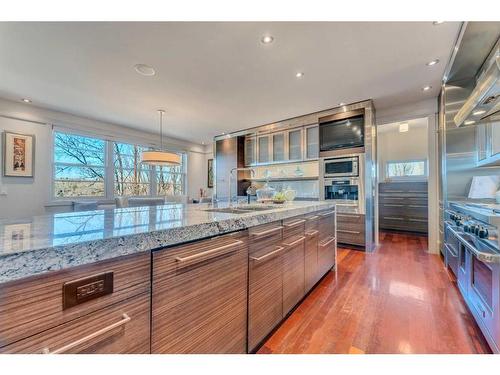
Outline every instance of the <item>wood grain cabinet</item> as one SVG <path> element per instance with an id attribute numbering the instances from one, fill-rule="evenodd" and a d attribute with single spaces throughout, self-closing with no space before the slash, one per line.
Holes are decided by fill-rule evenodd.
<path id="1" fill-rule="evenodd" d="M 365 246 L 365 215 L 360 214 L 342 213 L 337 213 L 337 242 L 347 244 L 358 246 Z"/>
<path id="2" fill-rule="evenodd" d="M 305 276 L 304 274 L 305 282 L 305 291 L 306 293 L 319 281 L 322 276 L 318 264 L 318 252 L 319 232 L 318 228 L 319 215 L 312 215 L 306 216 L 305 233 L 305 251 L 304 262 Z"/>
<path id="3" fill-rule="evenodd" d="M 249 249 L 249 292 L 248 315 L 248 348 L 251 352 L 272 330 L 282 319 L 283 315 L 283 255 L 285 248 L 282 244 L 282 224 L 278 222 L 250 228 L 249 233 L 250 244 Z"/>
<path id="4" fill-rule="evenodd" d="M 282 245 L 285 249 L 283 255 L 283 316 L 287 315 L 297 303 L 301 300 L 305 293 L 305 235 L 305 225 L 306 219 L 299 217 L 283 221 L 283 240 Z"/>
<path id="5" fill-rule="evenodd" d="M 318 267 L 321 277 L 327 272 L 334 267 L 336 260 L 336 228 L 335 211 L 326 211 L 319 213 L 319 228 L 318 257 Z"/>
<path id="6" fill-rule="evenodd" d="M 0 290 L 0 353 L 148 353 L 150 346 L 149 326 L 150 284 L 150 252 L 138 255 L 128 256 L 64 270 L 1 285 Z M 66 297 L 64 290 L 65 285 L 77 282 L 84 288 L 88 285 L 92 285 L 92 278 L 104 274 L 113 274 L 113 288 L 109 293 L 84 300 L 74 306 L 65 308 L 64 301 Z"/>
<path id="7" fill-rule="evenodd" d="M 231 234 L 159 251 L 153 252 L 152 309 L 152 353 L 245 353 L 247 337 L 247 283 L 248 261 L 248 231 Z"/>

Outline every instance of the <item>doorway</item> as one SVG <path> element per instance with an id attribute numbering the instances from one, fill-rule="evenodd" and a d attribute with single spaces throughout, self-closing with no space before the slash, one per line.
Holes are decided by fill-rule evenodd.
<path id="1" fill-rule="evenodd" d="M 429 117 L 422 117 L 377 125 L 377 139 L 378 211 L 377 215 L 379 232 L 379 237 L 383 238 L 387 233 L 396 233 L 428 237 L 432 231 L 429 216 L 434 214 L 430 209 L 433 199 L 428 199 L 437 192 L 433 188 L 435 171 L 434 167 L 435 157 L 433 133 L 430 128 L 434 123 L 430 124 Z"/>

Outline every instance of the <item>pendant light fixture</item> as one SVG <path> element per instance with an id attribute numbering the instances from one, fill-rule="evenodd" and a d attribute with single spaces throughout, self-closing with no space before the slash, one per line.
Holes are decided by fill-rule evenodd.
<path id="1" fill-rule="evenodd" d="M 163 150 L 163 116 L 165 112 L 164 110 L 158 110 L 159 115 L 160 119 L 160 149 L 156 151 L 146 151 L 142 152 L 142 163 L 147 165 L 170 166 L 176 166 L 181 164 L 181 156 L 175 153 L 169 152 Z"/>

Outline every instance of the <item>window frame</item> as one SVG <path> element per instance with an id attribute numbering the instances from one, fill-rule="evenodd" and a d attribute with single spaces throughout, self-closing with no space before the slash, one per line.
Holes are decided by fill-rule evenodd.
<path id="1" fill-rule="evenodd" d="M 97 135 L 90 134 L 85 132 L 79 132 L 68 129 L 69 130 L 59 128 L 52 131 L 51 143 L 50 147 L 51 151 L 51 178 L 50 197 L 49 201 L 55 204 L 80 200 L 94 200 L 100 202 L 111 202 L 120 195 L 115 195 L 114 186 L 115 182 L 114 177 L 114 144 L 119 143 L 138 146 L 151 149 L 151 145 L 136 144 L 127 140 L 117 139 L 110 139 Z M 84 167 L 85 165 L 74 163 L 63 163 L 55 161 L 55 149 L 56 143 L 55 141 L 56 133 L 96 139 L 100 140 L 104 142 L 104 166 L 89 165 L 89 167 L 104 168 L 104 195 L 94 196 L 89 195 L 85 196 L 61 197 L 56 196 L 55 182 L 56 182 L 55 176 L 56 166 L 61 165 Z M 149 194 L 145 195 L 125 195 L 122 197 L 165 197 L 166 195 L 159 195 L 157 189 L 157 171 L 156 166 L 149 167 Z M 187 187 L 186 185 L 187 167 L 187 152 L 183 151 L 171 151 L 181 155 L 182 164 L 181 165 L 181 172 L 175 173 L 181 175 L 181 195 L 185 195 Z"/>
<path id="2" fill-rule="evenodd" d="M 385 163 L 385 180 L 419 180 L 428 179 L 428 159 L 409 159 L 407 160 L 387 160 Z M 389 176 L 389 165 L 399 163 L 413 163 L 415 162 L 424 162 L 424 174 L 420 175 L 415 175 L 395 176 Z"/>

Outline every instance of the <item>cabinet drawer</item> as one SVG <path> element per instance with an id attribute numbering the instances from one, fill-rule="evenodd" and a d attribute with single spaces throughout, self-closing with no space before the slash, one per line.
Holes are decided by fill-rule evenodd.
<path id="1" fill-rule="evenodd" d="M 364 227 L 365 216 L 360 214 L 337 213 L 337 225 L 340 225 L 345 223 L 358 224 L 362 224 Z"/>
<path id="2" fill-rule="evenodd" d="M 304 259 L 305 265 L 304 264 L 305 273 L 304 277 L 305 281 L 305 292 L 309 291 L 316 283 L 321 277 L 318 267 L 318 243 L 319 233 L 317 229 L 310 229 L 305 232 L 306 237 L 305 244 L 305 255 Z"/>
<path id="3" fill-rule="evenodd" d="M 319 233 L 319 241 L 321 242 L 326 239 L 331 237 L 335 237 L 336 229 L 336 212 L 333 210 L 323 211 L 318 213 L 319 217 L 318 227 Z"/>
<path id="4" fill-rule="evenodd" d="M 248 231 L 249 235 L 249 249 L 250 253 L 263 249 L 267 249 L 269 246 L 273 247 L 281 242 L 282 238 L 283 227 L 280 221 L 272 223 L 265 224 L 250 228 Z"/>
<path id="5" fill-rule="evenodd" d="M 293 237 L 288 240 L 283 240 L 283 245 L 285 248 L 283 255 L 283 317 L 301 300 L 305 293 L 304 260 L 305 254 L 304 252 L 305 236 L 301 236 L 299 237 Z M 292 238 L 297 238 L 293 240 Z"/>
<path id="6" fill-rule="evenodd" d="M 248 246 L 247 231 L 199 241 L 190 244 L 153 252 L 152 317 L 152 353 L 246 353 L 247 280 L 248 258 Z"/>
<path id="7" fill-rule="evenodd" d="M 283 255 L 285 248 L 279 243 L 267 243 L 266 247 L 252 252 L 249 258 L 249 274 L 248 329 L 248 348 L 251 352 L 272 330 L 282 319 L 283 315 Z"/>
<path id="8" fill-rule="evenodd" d="M 330 270 L 334 266 L 335 262 L 335 257 L 336 241 L 335 237 L 330 237 L 318 243 L 318 268 L 320 273 L 320 277 L 321 277 Z"/>
<path id="9" fill-rule="evenodd" d="M 379 214 L 383 216 L 389 216 L 404 217 L 406 213 L 408 207 L 404 204 L 399 203 L 395 204 L 389 203 L 379 204 Z"/>
<path id="10" fill-rule="evenodd" d="M 346 224 L 340 225 L 339 223 L 337 231 L 337 242 L 340 243 L 351 244 L 361 246 L 365 246 L 365 235 L 364 224 L 362 227 L 358 224 Z"/>
<path id="11" fill-rule="evenodd" d="M 290 218 L 290 219 L 283 220 L 283 239 L 289 238 L 293 238 L 303 236 L 304 234 L 306 219 L 301 216 Z"/>
<path id="12" fill-rule="evenodd" d="M 0 291 L 0 347 L 44 331 L 134 296 L 150 290 L 150 252 L 137 255 L 133 255 L 81 266 L 1 285 Z M 108 272 L 113 272 L 113 292 L 66 309 L 63 308 L 63 287 L 65 283 Z"/>
<path id="13" fill-rule="evenodd" d="M 423 219 L 427 219 L 428 215 L 428 208 L 426 205 L 409 204 L 407 207 L 406 215 L 408 218 Z"/>
<path id="14" fill-rule="evenodd" d="M 307 231 L 311 231 L 318 230 L 318 228 L 319 218 L 320 218 L 319 214 L 311 214 L 313 215 L 309 215 L 305 216 L 306 221 L 305 226 L 305 230 Z"/>
<path id="15" fill-rule="evenodd" d="M 149 292 L 139 295 L 50 329 L 7 346 L 0 349 L 0 353 L 48 353 L 61 354 L 65 353 L 72 354 L 80 353 L 101 354 L 138 354 L 150 352 L 150 344 Z"/>
<path id="16" fill-rule="evenodd" d="M 427 182 L 418 182 L 414 181 L 412 182 L 404 182 L 382 183 L 379 184 L 379 192 L 382 193 L 427 193 Z"/>

